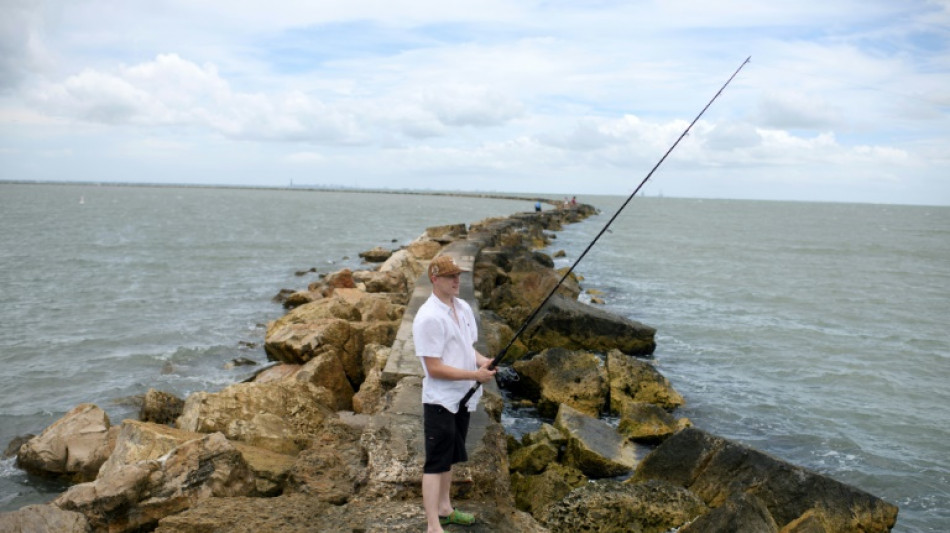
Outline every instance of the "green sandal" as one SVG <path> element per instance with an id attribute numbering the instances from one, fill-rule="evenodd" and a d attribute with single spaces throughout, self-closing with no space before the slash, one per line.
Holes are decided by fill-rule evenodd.
<path id="1" fill-rule="evenodd" d="M 475 516 L 471 514 L 462 512 L 455 509 L 447 516 L 440 516 L 440 524 L 443 525 L 453 524 L 464 525 L 471 525 L 475 523 Z"/>

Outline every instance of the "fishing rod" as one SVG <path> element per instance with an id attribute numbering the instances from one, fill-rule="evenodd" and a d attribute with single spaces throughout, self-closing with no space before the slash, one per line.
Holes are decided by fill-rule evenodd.
<path id="1" fill-rule="evenodd" d="M 706 111 L 738 74 L 741 69 L 752 59 L 750 55 L 736 70 L 708 102 L 654 166 L 588 245 L 542 301 L 527 318 L 506 345 L 492 360 L 488 366 L 489 369 L 494 369 L 504 357 L 513 344 L 523 333 L 562 284 L 570 275 L 581 261 L 628 204 L 636 195 Z M 479 388 L 482 384 L 476 381 L 469 391 L 464 395 L 459 404 L 460 409 Z"/>

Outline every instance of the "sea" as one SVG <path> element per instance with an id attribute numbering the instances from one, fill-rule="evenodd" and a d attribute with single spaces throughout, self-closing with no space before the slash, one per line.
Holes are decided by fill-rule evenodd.
<path id="1" fill-rule="evenodd" d="M 655 364 L 687 402 L 676 414 L 708 432 L 734 440 L 879 496 L 900 508 L 895 532 L 950 532 L 950 207 L 636 197 L 625 207 L 576 268 L 584 289 L 601 290 L 604 309 L 657 328 Z M 243 379 L 268 362 L 262 346 L 267 323 L 286 312 L 274 298 L 281 289 L 300 290 L 323 274 L 345 268 L 368 269 L 357 254 L 378 246 L 395 249 L 412 241 L 429 226 L 464 223 L 533 210 L 532 193 L 523 200 L 404 193 L 285 189 L 0 183 L 0 451 L 16 436 L 39 432 L 81 402 L 100 405 L 115 424 L 138 415 L 138 399 L 151 387 L 184 397 L 196 391 L 215 391 Z M 547 252 L 565 251 L 556 266 L 571 265 L 627 198 L 578 194 L 577 200 L 598 207 L 600 214 L 558 231 Z M 0 512 L 52 500 L 66 485 L 25 475 L 10 457 L 0 461 Z M 243 358 L 257 365 L 236 365 Z"/>

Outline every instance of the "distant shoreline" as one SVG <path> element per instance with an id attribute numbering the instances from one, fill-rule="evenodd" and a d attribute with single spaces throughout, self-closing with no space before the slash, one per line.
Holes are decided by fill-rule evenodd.
<path id="1" fill-rule="evenodd" d="M 151 188 L 229 189 L 244 190 L 281 190 L 307 192 L 366 193 L 461 197 L 535 202 L 539 201 L 551 205 L 561 205 L 563 201 L 536 196 L 514 194 L 469 192 L 459 191 L 441 191 L 398 189 L 367 189 L 351 187 L 291 186 L 287 187 L 244 185 L 176 184 L 153 183 L 61 181 L 0 180 L 0 184 L 39 185 L 70 185 L 94 187 L 128 187 Z"/>

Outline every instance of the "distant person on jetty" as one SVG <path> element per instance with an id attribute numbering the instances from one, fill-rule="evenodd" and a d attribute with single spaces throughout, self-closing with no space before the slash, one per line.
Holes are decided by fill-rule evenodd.
<path id="1" fill-rule="evenodd" d="M 541 202 L 540 201 L 536 201 L 535 206 L 535 212 L 541 212 L 542 208 Z"/>
<path id="2" fill-rule="evenodd" d="M 433 259 L 427 269 L 432 285 L 432 294 L 417 312 L 413 322 L 413 337 L 417 356 L 421 358 L 425 374 L 422 387 L 423 417 L 426 456 L 423 470 L 422 489 L 423 501 L 429 533 L 443 532 L 442 525 L 453 524 L 472 525 L 475 521 L 475 516 L 455 509 L 450 501 L 451 469 L 453 464 L 468 461 L 465 443 L 471 413 L 476 408 L 482 392 L 480 387 L 465 406 L 458 405 L 462 398 L 476 381 L 484 383 L 492 379 L 496 371 L 487 369 L 491 360 L 473 348 L 478 336 L 475 317 L 469 304 L 458 297 L 462 268 L 449 256 L 442 255 Z"/>

